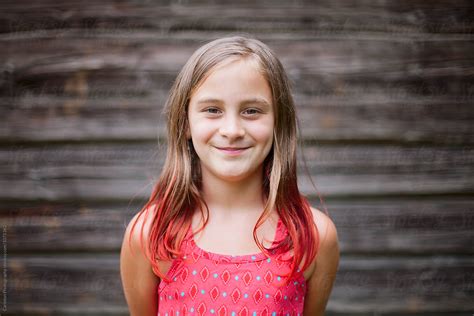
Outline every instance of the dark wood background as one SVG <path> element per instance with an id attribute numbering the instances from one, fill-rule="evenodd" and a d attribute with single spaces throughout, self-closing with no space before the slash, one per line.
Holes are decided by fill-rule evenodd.
<path id="1" fill-rule="evenodd" d="M 337 279 L 328 306 L 328 315 L 471 315 L 474 310 L 473 204 L 474 182 L 474 38 L 473 5 L 471 1 L 367 1 L 267 2 L 200 1 L 189 5 L 188 1 L 2 1 L 0 8 L 0 114 L 2 118 L 0 129 L 0 218 L 3 227 L 2 278 L 1 315 L 127 315 L 119 273 L 119 250 L 125 226 L 146 200 L 162 163 L 164 124 L 161 111 L 169 89 L 180 68 L 196 48 L 215 38 L 244 32 L 257 37 L 277 51 L 292 81 L 304 142 L 303 148 L 309 171 L 337 227 L 341 246 L 341 260 Z M 300 186 L 318 208 L 324 207 L 302 168 Z"/>

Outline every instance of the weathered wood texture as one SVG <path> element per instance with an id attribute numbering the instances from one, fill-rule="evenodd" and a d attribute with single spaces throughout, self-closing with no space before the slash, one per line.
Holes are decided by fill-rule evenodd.
<path id="1" fill-rule="evenodd" d="M 60 144 L 37 146 L 18 145 L 0 148 L 0 163 L 5 167 L 0 170 L 3 176 L 0 180 L 3 189 L 0 193 L 1 199 L 28 200 L 36 200 L 40 199 L 54 201 L 83 199 L 90 200 L 122 200 L 127 201 L 133 197 L 145 199 L 150 194 L 154 180 L 158 177 L 163 158 L 163 148 L 153 143 L 137 144 L 122 143 L 118 144 L 104 143 L 106 144 Z M 300 180 L 300 189 L 309 196 L 317 194 L 310 181 L 309 174 L 322 194 L 329 197 L 384 195 L 472 194 L 474 190 L 474 147 L 455 148 L 448 146 L 440 146 L 366 145 L 319 145 L 309 144 L 304 147 L 307 171 L 301 161 Z"/>
<path id="2" fill-rule="evenodd" d="M 474 169 L 474 40 L 474 5 L 469 1 L 371 1 L 265 2 L 200 1 L 191 5 L 166 1 L 34 1 L 19 0 L 0 3 L 0 117 L 0 222 L 5 236 L 3 258 L 7 258 L 7 278 L 0 277 L 0 286 L 7 285 L 7 298 L 0 301 L 1 315 L 127 315 L 126 307 L 120 283 L 118 254 L 125 225 L 144 203 L 163 162 L 163 149 L 156 140 L 165 138 L 165 121 L 161 114 L 170 87 L 180 68 L 196 48 L 216 37 L 244 32 L 258 37 L 274 49 L 286 68 L 294 90 L 308 172 L 316 183 L 316 189 L 300 167 L 300 188 L 320 210 L 326 207 L 338 230 L 341 248 L 340 267 L 327 315 L 471 315 L 474 308 L 473 213 Z M 327 200 L 321 205 L 318 192 Z"/>
<path id="3" fill-rule="evenodd" d="M 423 258 L 408 256 L 391 257 L 383 256 L 368 260 L 364 257 L 346 255 L 345 259 L 341 262 L 338 275 L 338 286 L 334 289 L 333 296 L 328 307 L 331 311 L 343 314 L 360 312 L 369 309 L 382 313 L 394 312 L 402 315 L 411 311 L 437 312 L 441 309 L 447 312 L 459 312 L 459 306 L 469 306 L 473 295 L 472 278 L 474 259 L 449 256 L 437 256 L 433 258 Z M 58 256 L 33 255 L 28 257 L 12 256 L 9 260 L 9 267 L 12 281 L 10 293 L 10 302 L 20 301 L 25 303 L 17 310 L 37 315 L 48 315 L 51 310 L 63 314 L 87 314 L 91 311 L 106 314 L 125 314 L 126 310 L 122 303 L 123 295 L 120 288 L 118 256 L 109 254 L 77 255 L 68 254 Z"/>
<path id="4" fill-rule="evenodd" d="M 473 255 L 472 239 L 474 228 L 474 215 L 472 211 L 473 199 L 460 197 L 444 198 L 384 198 L 378 200 L 363 198 L 330 203 L 329 214 L 339 229 L 340 245 L 343 253 L 394 254 L 426 255 L 439 253 Z M 32 203 L 21 206 L 6 203 L 0 207 L 1 220 L 8 226 L 8 249 L 15 253 L 25 253 L 38 251 L 52 253 L 63 251 L 71 252 L 76 251 L 113 252 L 119 250 L 126 225 L 141 205 L 136 201 L 129 203 L 112 204 L 92 203 L 85 204 L 71 203 Z M 317 204 L 317 200 L 312 200 L 313 204 Z"/>

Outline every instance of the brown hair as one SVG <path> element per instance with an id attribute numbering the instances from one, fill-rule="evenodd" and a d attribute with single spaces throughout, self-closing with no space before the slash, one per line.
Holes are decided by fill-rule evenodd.
<path id="1" fill-rule="evenodd" d="M 141 211 L 140 216 L 149 212 L 152 206 L 151 223 L 146 252 L 156 274 L 162 278 L 166 278 L 158 267 L 157 260 L 172 260 L 174 256 L 180 255 L 180 246 L 190 225 L 195 207 L 199 208 L 205 220 L 202 230 L 208 222 L 209 210 L 200 193 L 200 166 L 198 158 L 186 136 L 186 131 L 188 126 L 187 113 L 190 97 L 217 65 L 236 59 L 251 59 L 255 60 L 261 73 L 268 82 L 272 93 L 275 117 L 273 147 L 264 161 L 263 190 L 266 203 L 263 213 L 259 218 L 253 232 L 254 239 L 261 250 L 269 256 L 269 250 L 258 241 L 256 231 L 275 208 L 290 234 L 277 246 L 285 250 L 294 249 L 290 275 L 294 274 L 304 255 L 305 259 L 302 271 L 306 269 L 317 254 L 319 240 L 317 230 L 308 201 L 300 194 L 297 183 L 296 153 L 297 149 L 297 120 L 290 84 L 282 64 L 270 48 L 257 39 L 241 36 L 233 36 L 216 39 L 202 46 L 195 51 L 180 71 L 171 89 L 166 103 L 167 129 L 167 153 L 164 167 L 149 199 Z"/>

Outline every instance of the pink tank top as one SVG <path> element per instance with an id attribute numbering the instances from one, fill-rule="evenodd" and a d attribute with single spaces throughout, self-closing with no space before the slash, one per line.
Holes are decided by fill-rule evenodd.
<path id="1" fill-rule="evenodd" d="M 306 289 L 306 282 L 303 274 L 299 269 L 286 286 L 280 286 L 287 278 L 282 274 L 288 274 L 290 267 L 289 254 L 273 253 L 271 257 L 267 257 L 263 252 L 257 254 L 241 255 L 226 255 L 209 252 L 198 247 L 192 236 L 192 231 L 190 227 L 182 244 L 183 257 L 174 260 L 167 274 L 171 282 L 161 281 L 158 287 L 158 316 L 184 316 L 191 315 L 202 316 L 206 315 L 215 316 L 302 316 Z M 272 246 L 286 236 L 287 231 L 283 223 L 279 218 L 275 237 Z"/>

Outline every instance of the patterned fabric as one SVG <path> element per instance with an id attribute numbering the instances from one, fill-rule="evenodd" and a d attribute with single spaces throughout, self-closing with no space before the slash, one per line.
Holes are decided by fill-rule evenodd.
<path id="1" fill-rule="evenodd" d="M 174 260 L 167 274 L 171 282 L 161 281 L 158 287 L 158 316 L 185 316 L 189 315 L 204 316 L 302 316 L 306 289 L 306 283 L 303 273 L 299 270 L 286 286 L 282 286 L 290 269 L 290 261 L 291 257 L 290 253 L 273 252 L 271 257 L 267 257 L 264 253 L 234 256 L 214 253 L 206 251 L 197 246 L 192 236 L 192 231 L 190 227 L 182 246 L 184 257 Z M 279 218 L 275 237 L 272 246 L 285 237 L 288 232 Z"/>

